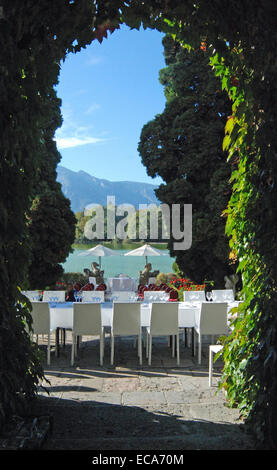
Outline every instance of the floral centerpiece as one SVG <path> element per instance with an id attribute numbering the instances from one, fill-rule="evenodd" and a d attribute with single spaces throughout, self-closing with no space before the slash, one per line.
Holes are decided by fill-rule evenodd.
<path id="1" fill-rule="evenodd" d="M 176 278 L 178 277 L 174 278 L 170 281 L 170 283 L 171 287 L 178 291 L 178 297 L 179 301 L 183 301 L 183 292 L 186 291 L 202 291 L 206 289 L 206 285 L 205 283 L 201 284 L 197 284 L 190 280 L 191 279 L 180 278 L 182 277 Z"/>

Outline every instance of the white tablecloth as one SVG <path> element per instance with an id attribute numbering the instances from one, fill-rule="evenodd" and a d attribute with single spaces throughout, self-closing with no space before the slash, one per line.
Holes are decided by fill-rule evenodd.
<path id="1" fill-rule="evenodd" d="M 70 301 L 65 303 L 50 303 L 50 320 L 51 328 L 58 328 L 72 329 L 73 323 L 73 305 Z M 179 303 L 179 327 L 194 327 L 195 323 L 195 315 L 200 309 L 200 305 L 194 305 L 185 301 L 184 303 Z M 101 309 L 102 325 L 106 327 L 110 327 L 112 322 L 113 303 L 109 302 L 101 303 Z M 140 303 L 141 309 L 141 323 L 142 327 L 150 326 L 151 307 L 152 303 Z"/>
<path id="2" fill-rule="evenodd" d="M 136 281 L 134 278 L 122 277 L 118 277 L 116 278 L 108 278 L 107 286 L 109 291 L 135 291 L 136 289 Z"/>
<path id="3" fill-rule="evenodd" d="M 73 302 L 68 302 L 64 303 L 50 304 L 50 325 L 52 329 L 61 328 L 72 329 L 73 325 Z M 101 305 L 101 317 L 103 326 L 111 326 L 112 314 L 112 303 L 107 302 L 102 304 Z"/>
<path id="4" fill-rule="evenodd" d="M 59 328 L 72 329 L 73 323 L 73 303 L 69 302 L 64 303 L 49 303 L 50 307 L 50 323 L 52 329 Z M 179 320 L 179 328 L 193 328 L 195 325 L 200 312 L 201 306 L 201 302 L 178 302 Z M 101 309 L 102 325 L 106 327 L 111 327 L 112 319 L 113 306 L 112 302 L 101 303 Z M 144 327 L 150 326 L 151 307 L 151 303 L 140 302 L 141 310 L 141 326 Z M 232 302 L 228 304 L 228 311 L 232 308 L 237 306 L 239 302 Z"/>

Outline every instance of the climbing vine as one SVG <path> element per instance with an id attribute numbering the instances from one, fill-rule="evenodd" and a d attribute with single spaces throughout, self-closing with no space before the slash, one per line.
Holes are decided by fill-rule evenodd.
<path id="1" fill-rule="evenodd" d="M 0 425 L 8 413 L 18 408 L 19 398 L 33 396 L 38 379 L 43 373 L 37 359 L 37 354 L 25 334 L 24 326 L 28 318 L 28 308 L 22 304 L 18 288 L 24 277 L 31 251 L 26 238 L 26 214 L 30 207 L 33 176 L 40 164 L 41 146 L 41 127 L 46 101 L 58 79 L 60 62 L 65 59 L 68 52 L 77 52 L 95 40 L 101 41 L 124 23 L 132 28 L 151 27 L 172 35 L 182 44 L 205 49 L 207 44 L 212 47 L 211 65 L 232 100 L 232 114 L 226 124 L 226 134 L 223 144 L 237 164 L 232 175 L 233 192 L 226 211 L 228 216 L 226 230 L 231 239 L 231 249 L 236 253 L 243 282 L 243 304 L 234 323 L 234 329 L 224 348 L 225 364 L 222 383 L 231 402 L 239 406 L 261 444 L 276 448 L 277 345 L 276 244 L 276 226 L 277 112 L 275 105 L 277 96 L 276 63 L 275 59 L 277 40 L 276 22 L 277 4 L 272 0 L 246 0 L 239 2 L 232 0 L 199 1 L 163 0 L 113 0 L 60 0 L 53 2 L 42 0 L 0 0 L 0 7 L 0 156 L 0 265 L 1 302 L 0 307 L 0 371 L 1 377 L 0 400 Z"/>

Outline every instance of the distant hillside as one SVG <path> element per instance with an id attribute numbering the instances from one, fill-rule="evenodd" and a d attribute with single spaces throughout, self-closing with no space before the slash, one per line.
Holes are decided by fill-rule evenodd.
<path id="1" fill-rule="evenodd" d="M 160 204 L 155 195 L 154 190 L 157 186 L 145 183 L 127 181 L 113 182 L 103 179 L 96 178 L 83 171 L 74 172 L 60 165 L 57 168 L 57 179 L 61 184 L 64 195 L 71 201 L 71 207 L 74 212 L 82 211 L 88 204 L 95 203 L 107 206 L 107 196 L 114 196 L 116 205 L 126 203 L 131 204 L 137 208 L 139 204 Z"/>

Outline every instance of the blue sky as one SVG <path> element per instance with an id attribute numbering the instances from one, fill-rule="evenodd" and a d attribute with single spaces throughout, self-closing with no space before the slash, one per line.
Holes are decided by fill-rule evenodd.
<path id="1" fill-rule="evenodd" d="M 165 67 L 162 42 L 163 35 L 155 30 L 131 30 L 123 25 L 100 44 L 96 41 L 77 54 L 70 54 L 61 67 L 60 80 L 57 89 L 58 97 L 62 99 L 63 126 L 56 132 L 57 145 L 62 157 L 60 164 L 74 171 L 83 170 L 96 177 L 114 181 L 137 181 L 158 184 L 162 181 L 159 177 L 154 179 L 149 177 L 137 151 L 142 126 L 164 110 L 165 102 L 163 88 L 158 79 L 160 69 Z"/>

